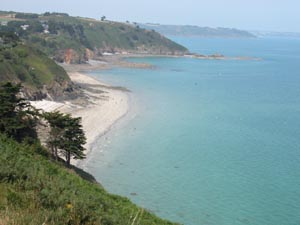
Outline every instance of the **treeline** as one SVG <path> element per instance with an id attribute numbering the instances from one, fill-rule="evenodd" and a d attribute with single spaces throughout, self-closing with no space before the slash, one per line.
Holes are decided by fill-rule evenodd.
<path id="1" fill-rule="evenodd" d="M 43 126 L 49 126 L 50 130 L 47 142 L 48 151 L 54 160 L 61 160 L 60 157 L 64 157 L 66 163 L 69 167 L 70 165 L 71 158 L 76 159 L 85 159 L 84 149 L 84 145 L 86 142 L 86 138 L 81 125 L 81 118 L 74 118 L 69 114 L 65 114 L 58 112 L 44 112 L 41 110 L 35 108 L 20 95 L 21 85 L 19 84 L 16 85 L 9 82 L 0 86 L 0 133 L 4 134 L 8 137 L 13 139 L 21 143 L 26 143 L 31 145 L 36 144 L 40 144 L 37 133 L 37 125 L 39 124 Z"/>
<path id="2" fill-rule="evenodd" d="M 16 13 L 15 16 L 15 18 L 22 19 L 35 19 L 39 17 L 39 16 L 38 14 L 30 13 Z"/>
<path id="3" fill-rule="evenodd" d="M 70 15 L 66 13 L 52 12 L 46 12 L 42 15 L 47 16 L 68 16 Z"/>

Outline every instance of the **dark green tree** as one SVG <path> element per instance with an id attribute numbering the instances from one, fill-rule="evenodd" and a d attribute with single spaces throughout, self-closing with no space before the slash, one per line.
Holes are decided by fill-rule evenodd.
<path id="1" fill-rule="evenodd" d="M 49 123 L 51 128 L 50 135 L 48 140 L 48 144 L 55 159 L 59 159 L 59 153 L 65 157 L 66 163 L 69 167 L 71 158 L 76 159 L 84 159 L 85 157 L 84 150 L 86 149 L 83 147 L 86 142 L 86 138 L 81 124 L 81 118 L 74 118 L 69 114 L 65 114 L 58 112 L 48 112 L 44 113 L 44 117 Z"/>
<path id="2" fill-rule="evenodd" d="M 60 142 L 62 138 L 63 132 L 65 127 L 64 116 L 63 114 L 57 111 L 55 112 L 47 112 L 43 114 L 43 116 L 47 121 L 49 124 L 51 129 L 50 132 L 47 142 L 47 144 L 51 151 L 53 157 L 54 157 L 57 161 L 59 157 L 58 155 L 58 151 L 60 147 Z"/>
<path id="3" fill-rule="evenodd" d="M 85 157 L 84 150 L 86 149 L 83 147 L 86 142 L 86 138 L 81 124 L 81 119 L 80 117 L 74 118 L 71 117 L 71 115 L 67 114 L 65 116 L 66 127 L 64 131 L 63 140 L 61 147 L 62 147 L 64 156 L 65 156 L 66 161 L 67 165 L 70 165 L 70 161 L 72 156 L 74 159 L 84 159 Z"/>
<path id="4" fill-rule="evenodd" d="M 21 86 L 20 84 L 15 85 L 9 82 L 0 86 L 0 132 L 5 134 L 10 137 L 20 142 L 25 140 L 29 142 L 33 142 L 37 140 L 36 126 L 38 121 L 38 112 L 35 108 L 30 105 L 30 103 L 20 96 L 20 92 Z"/>

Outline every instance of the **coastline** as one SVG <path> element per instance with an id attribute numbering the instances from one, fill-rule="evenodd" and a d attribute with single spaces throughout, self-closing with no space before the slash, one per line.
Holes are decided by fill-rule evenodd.
<path id="1" fill-rule="evenodd" d="M 67 73 L 73 82 L 81 86 L 84 94 L 84 99 L 73 101 L 57 102 L 44 100 L 40 101 L 31 101 L 32 105 L 45 111 L 53 111 L 58 110 L 64 113 L 70 113 L 73 117 L 82 117 L 82 126 L 87 139 L 85 154 L 88 155 L 90 152 L 94 143 L 98 137 L 103 135 L 108 132 L 113 125 L 126 115 L 129 109 L 129 100 L 128 91 L 126 88 L 110 86 L 82 72 L 69 72 Z M 78 166 L 81 161 L 75 160 L 71 160 L 71 164 Z"/>
<path id="2" fill-rule="evenodd" d="M 66 70 L 72 82 L 80 86 L 84 94 L 76 99 L 74 100 L 59 102 L 47 100 L 33 101 L 30 103 L 35 107 L 48 112 L 51 111 L 59 111 L 63 113 L 68 113 L 75 117 L 82 117 L 82 126 L 87 139 L 85 154 L 88 156 L 92 149 L 96 140 L 108 132 L 114 124 L 115 124 L 129 112 L 129 99 L 128 92 L 131 92 L 125 87 L 117 87 L 104 83 L 88 74 L 88 72 L 106 70 L 116 67 L 130 68 L 151 69 L 155 68 L 153 65 L 145 63 L 137 63 L 126 61 L 126 58 L 160 57 L 179 58 L 192 58 L 214 60 L 260 60 L 256 58 L 246 57 L 241 57 L 229 58 L 222 55 L 217 55 L 209 56 L 193 54 L 181 56 L 137 54 L 128 54 L 124 55 L 114 55 L 101 57 L 96 60 L 91 60 L 84 64 L 58 64 Z M 82 163 L 77 160 L 71 160 L 71 164 L 78 166 Z M 45 143 L 46 139 L 40 138 Z"/>
<path id="3" fill-rule="evenodd" d="M 108 56 L 104 56 L 96 58 L 97 59 L 87 61 L 87 63 L 83 64 L 73 64 L 57 63 L 61 66 L 67 71 L 71 73 L 75 72 L 79 72 L 83 73 L 98 70 L 106 70 L 111 69 L 115 67 L 129 68 L 146 69 L 155 69 L 155 66 L 147 63 L 140 63 L 142 62 L 137 63 L 128 61 L 125 59 L 136 58 L 149 58 L 154 57 L 154 58 L 158 57 L 163 58 L 191 58 L 201 60 L 222 60 L 227 61 L 225 60 L 244 61 L 259 61 L 263 60 L 262 58 L 249 56 L 237 56 L 233 57 L 225 56 L 221 54 L 205 55 L 201 54 L 191 53 L 183 55 L 162 55 L 144 54 L 116 54 Z"/>

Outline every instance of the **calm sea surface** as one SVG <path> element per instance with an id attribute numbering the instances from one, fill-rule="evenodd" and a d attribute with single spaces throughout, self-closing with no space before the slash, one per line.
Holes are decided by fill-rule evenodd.
<path id="1" fill-rule="evenodd" d="M 227 56 L 250 56 L 263 58 L 259 61 L 205 60 L 182 58 L 149 58 L 129 59 L 133 61 L 154 64 L 155 69 L 126 69 L 122 68 L 91 73 L 96 77 L 114 85 L 125 86 L 131 90 L 130 99 L 132 107 L 128 115 L 107 134 L 98 140 L 84 167 L 96 177 L 109 192 L 129 197 L 132 201 L 164 218 L 190 225 L 300 225 L 300 39 L 248 39 L 240 40 L 181 38 L 175 37 L 174 40 L 186 46 L 193 52 L 208 54 L 221 53 Z"/>

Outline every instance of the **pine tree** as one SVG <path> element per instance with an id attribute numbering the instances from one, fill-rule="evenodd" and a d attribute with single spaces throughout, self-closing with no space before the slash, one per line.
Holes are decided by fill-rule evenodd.
<path id="1" fill-rule="evenodd" d="M 81 118 L 72 118 L 70 114 L 65 114 L 58 112 L 47 112 L 49 113 L 44 113 L 44 117 L 49 123 L 51 127 L 50 135 L 48 140 L 48 144 L 52 152 L 52 153 L 56 160 L 59 158 L 59 153 L 65 157 L 66 163 L 69 167 L 71 158 L 78 159 L 85 159 L 84 149 L 85 150 L 83 146 L 86 142 L 86 138 L 81 124 Z"/>
<path id="2" fill-rule="evenodd" d="M 51 130 L 47 141 L 48 146 L 51 150 L 52 155 L 57 161 L 59 157 L 58 155 L 58 151 L 60 147 L 60 143 L 62 138 L 65 126 L 66 126 L 64 120 L 64 114 L 61 113 L 57 111 L 55 112 L 47 112 L 43 114 L 43 117 L 47 120 L 50 125 Z"/>
<path id="3" fill-rule="evenodd" d="M 84 159 L 85 157 L 84 150 L 85 150 L 83 146 L 86 142 L 86 138 L 81 124 L 81 118 L 73 118 L 68 114 L 65 115 L 66 127 L 63 137 L 63 146 L 62 146 L 64 150 L 63 152 L 65 156 L 67 164 L 68 165 L 70 165 L 71 156 L 75 159 Z"/>
<path id="4" fill-rule="evenodd" d="M 38 118 L 38 111 L 33 107 L 25 99 L 20 97 L 20 93 L 21 85 L 19 84 L 15 85 L 9 82 L 0 86 L 0 132 L 5 134 L 9 137 L 13 138 L 20 142 L 25 140 L 29 142 L 34 142 L 37 138 L 37 134 L 35 128 L 37 124 Z"/>

